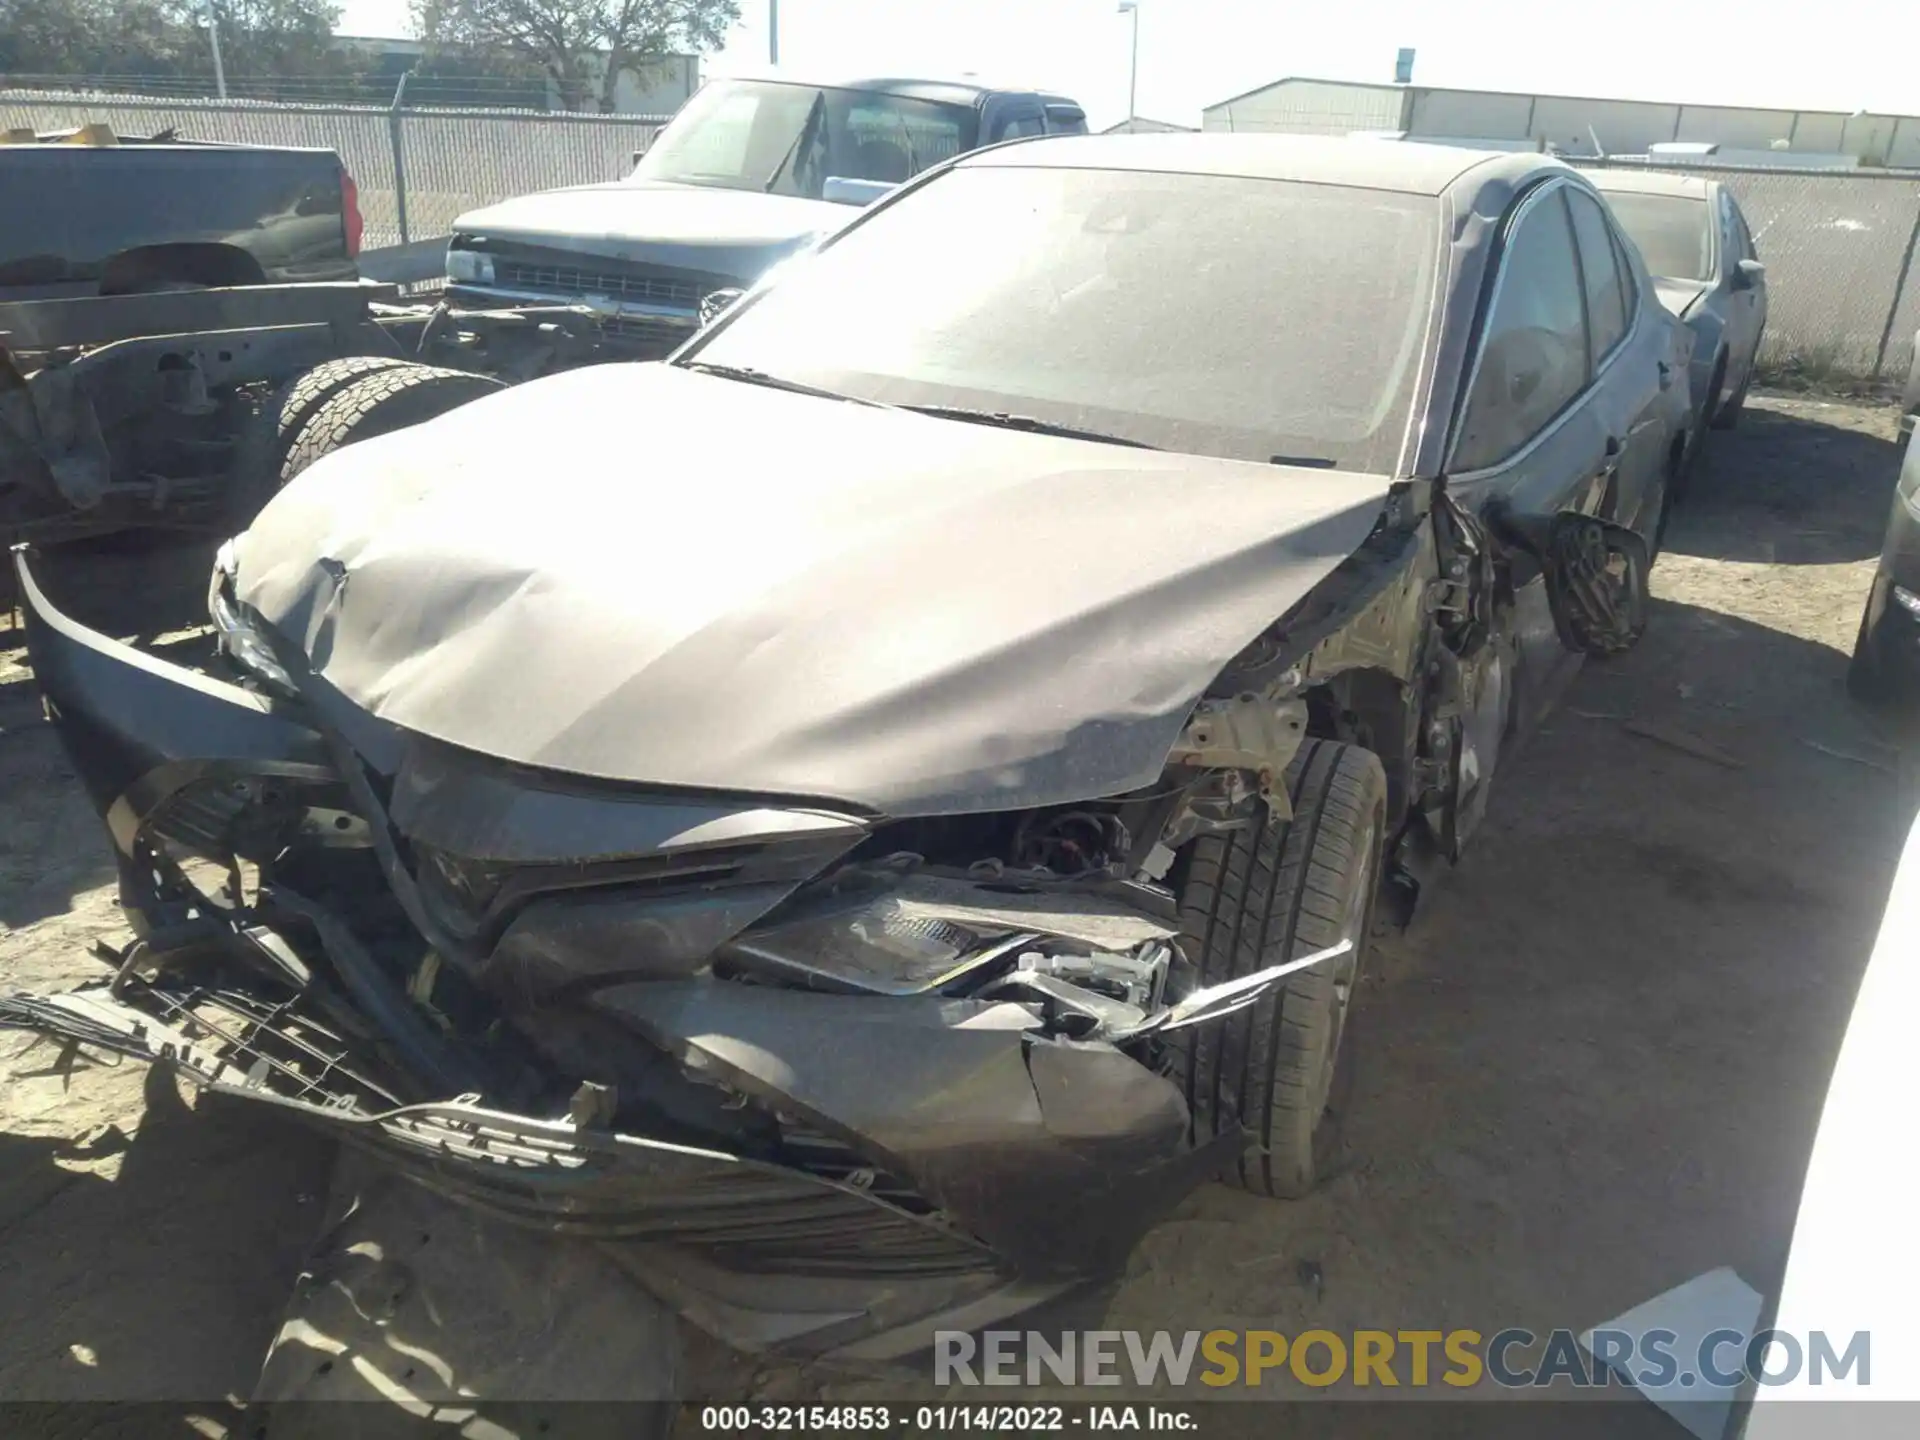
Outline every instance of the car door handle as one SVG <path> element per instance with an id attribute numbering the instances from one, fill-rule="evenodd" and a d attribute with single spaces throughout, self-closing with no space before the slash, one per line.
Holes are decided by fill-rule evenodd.
<path id="1" fill-rule="evenodd" d="M 1657 362 L 1660 388 L 1664 390 L 1670 388 L 1673 382 L 1673 369 L 1666 361 Z"/>

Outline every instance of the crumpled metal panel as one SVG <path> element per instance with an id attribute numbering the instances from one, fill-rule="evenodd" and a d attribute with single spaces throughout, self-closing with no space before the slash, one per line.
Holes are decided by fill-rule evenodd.
<path id="1" fill-rule="evenodd" d="M 626 782 L 821 798 L 899 816 L 1039 806 L 1138 788 L 1157 777 L 1190 706 L 1232 657 L 1360 545 L 1380 516 L 1388 479 L 1145 451 L 976 426 L 770 390 L 659 365 L 614 365 L 551 376 L 325 458 L 287 487 L 237 542 L 237 595 L 304 650 L 321 678 L 381 720 L 476 752 L 559 772 Z"/>
<path id="2" fill-rule="evenodd" d="M 960 1228 L 979 1237 L 1024 1276 L 1082 1276 L 1116 1272 L 1141 1234 L 1232 1154 L 1215 1147 L 1187 1150 L 1188 1111 L 1176 1086 L 1110 1046 L 1045 1040 L 1003 1020 L 1019 1007 L 937 997 L 826 996 L 754 986 L 694 981 L 617 986 L 597 993 L 591 1002 L 704 1074 L 860 1146 L 926 1195 Z"/>

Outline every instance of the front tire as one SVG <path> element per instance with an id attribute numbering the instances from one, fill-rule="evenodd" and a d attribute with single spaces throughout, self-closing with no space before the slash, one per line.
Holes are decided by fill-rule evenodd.
<path id="1" fill-rule="evenodd" d="M 1386 809 L 1386 780 L 1378 757 L 1356 746 L 1310 738 L 1284 773 L 1294 815 L 1290 821 L 1266 821 L 1253 830 L 1202 836 L 1192 843 L 1178 888 L 1183 947 L 1199 966 L 1201 986 L 1219 983 L 1352 938 L 1356 948 L 1349 956 L 1295 973 L 1282 989 L 1252 1008 L 1189 1033 L 1184 1048 L 1185 1083 L 1195 1144 L 1238 1131 L 1246 1140 L 1235 1167 L 1221 1178 L 1260 1195 L 1299 1199 L 1325 1177 L 1339 1143 L 1347 1075 L 1341 1063 L 1353 993 L 1366 955 L 1379 882 Z"/>

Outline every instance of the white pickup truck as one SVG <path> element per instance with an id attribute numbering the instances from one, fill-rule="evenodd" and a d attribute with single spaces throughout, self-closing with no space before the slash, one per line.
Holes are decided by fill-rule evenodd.
<path id="1" fill-rule="evenodd" d="M 640 356 L 665 354 L 694 332 L 707 294 L 748 287 L 769 267 L 843 225 L 852 212 L 920 172 L 965 151 L 1026 136 L 1087 133 L 1084 109 L 1062 95 L 937 81 L 874 78 L 837 84 L 732 78 L 711 81 L 675 116 L 625 180 L 542 192 L 485 207 L 457 218 L 446 258 L 450 299 L 465 306 L 588 305 L 602 316 L 607 337 Z"/>

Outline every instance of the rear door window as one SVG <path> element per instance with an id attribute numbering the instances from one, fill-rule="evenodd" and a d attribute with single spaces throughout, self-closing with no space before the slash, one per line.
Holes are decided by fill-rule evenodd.
<path id="1" fill-rule="evenodd" d="M 1628 327 L 1627 283 L 1619 267 L 1611 226 L 1598 200 L 1569 186 L 1566 193 L 1574 225 L 1582 271 L 1591 339 L 1591 352 L 1595 368 L 1623 338 Z"/>
<path id="2" fill-rule="evenodd" d="M 1757 259 L 1757 253 L 1751 233 L 1743 214 L 1737 203 L 1728 195 L 1727 200 L 1739 250 L 1739 258 Z"/>
<path id="3" fill-rule="evenodd" d="M 1720 220 L 1720 262 L 1722 270 L 1730 272 L 1744 255 L 1738 226 L 1735 217 L 1735 210 L 1730 196 L 1724 190 L 1719 193 L 1718 205 Z"/>
<path id="4" fill-rule="evenodd" d="M 1049 133 L 1083 135 L 1089 133 L 1085 113 L 1077 106 L 1059 103 L 1046 105 L 1046 122 Z"/>
<path id="5" fill-rule="evenodd" d="M 847 112 L 846 129 L 855 154 L 871 161 L 872 168 L 862 171 L 864 178 L 898 183 L 961 152 L 963 139 L 958 123 L 929 107 L 912 107 L 890 103 L 885 96 L 868 103 L 852 105 Z"/>
<path id="6" fill-rule="evenodd" d="M 1486 320 L 1454 455 L 1453 469 L 1472 472 L 1498 465 L 1526 446 L 1584 390 L 1591 372 L 1582 283 L 1564 185 L 1555 185 L 1524 200 L 1505 240 L 1492 310 Z"/>
<path id="7" fill-rule="evenodd" d="M 989 143 L 1042 135 L 1046 129 L 1043 113 L 1037 101 L 1029 99 L 1007 102 L 993 120 L 987 139 Z"/>

